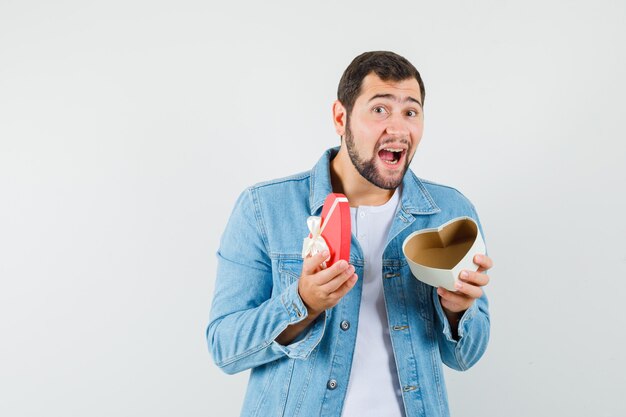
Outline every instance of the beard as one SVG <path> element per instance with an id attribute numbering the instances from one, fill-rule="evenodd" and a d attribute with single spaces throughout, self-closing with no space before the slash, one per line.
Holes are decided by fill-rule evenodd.
<path id="1" fill-rule="evenodd" d="M 408 157 L 410 154 L 411 148 L 407 149 L 405 157 L 405 165 L 401 174 L 396 178 L 385 178 L 376 166 L 376 161 L 377 155 L 375 152 L 369 160 L 362 158 L 355 146 L 354 137 L 351 132 L 349 118 L 346 125 L 345 137 L 346 147 L 352 163 L 361 176 L 374 185 L 380 188 L 390 190 L 395 190 L 402 182 L 402 181 L 411 161 Z M 407 139 L 402 139 L 401 142 L 408 144 Z"/>

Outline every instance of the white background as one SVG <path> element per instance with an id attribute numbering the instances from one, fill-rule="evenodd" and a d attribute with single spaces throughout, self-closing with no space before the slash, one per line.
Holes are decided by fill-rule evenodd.
<path id="1" fill-rule="evenodd" d="M 0 416 L 238 416 L 248 375 L 226 376 L 211 363 L 204 336 L 213 289 L 218 241 L 237 195 L 249 184 L 310 169 L 326 148 L 338 144 L 329 115 L 340 76 L 353 57 L 366 50 L 390 49 L 409 58 L 421 72 L 426 84 L 425 134 L 412 167 L 419 176 L 458 187 L 478 208 L 495 268 L 491 272 L 492 341 L 484 359 L 467 373 L 447 372 L 451 407 L 454 417 L 521 416 L 617 417 L 626 415 L 623 391 L 626 381 L 624 298 L 626 291 L 626 145 L 626 5 L 623 1 L 325 2 L 99 1 L 0 1 Z"/>

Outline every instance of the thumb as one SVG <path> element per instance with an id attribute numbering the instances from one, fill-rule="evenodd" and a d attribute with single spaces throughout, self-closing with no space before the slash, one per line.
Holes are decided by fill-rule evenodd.
<path id="1" fill-rule="evenodd" d="M 311 275 L 317 272 L 318 270 L 323 269 L 321 264 L 328 259 L 330 255 L 328 251 L 323 251 L 312 256 L 308 256 L 304 259 L 303 264 L 302 271 L 302 275 Z"/>

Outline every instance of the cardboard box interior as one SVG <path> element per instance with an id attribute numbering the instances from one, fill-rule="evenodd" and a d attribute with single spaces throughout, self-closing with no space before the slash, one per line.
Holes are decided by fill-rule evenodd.
<path id="1" fill-rule="evenodd" d="M 470 249 L 474 243 L 478 234 L 477 225 L 470 220 L 466 219 L 465 220 L 454 222 L 448 225 L 438 232 L 436 231 L 415 235 L 407 244 L 405 248 L 406 255 L 414 262 L 427 267 L 443 269 L 452 269 L 459 263 Z"/>

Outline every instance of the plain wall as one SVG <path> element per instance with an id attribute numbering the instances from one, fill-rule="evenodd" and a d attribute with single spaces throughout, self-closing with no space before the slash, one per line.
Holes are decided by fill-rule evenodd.
<path id="1" fill-rule="evenodd" d="M 341 74 L 354 56 L 366 50 L 389 49 L 406 56 L 420 70 L 426 84 L 425 133 L 411 167 L 418 176 L 457 187 L 476 204 L 494 263 L 488 288 L 492 315 L 492 340 L 484 359 L 467 373 L 446 372 L 453 416 L 525 416 L 614 417 L 626 415 L 623 391 L 626 381 L 624 298 L 626 291 L 626 123 L 626 3 L 617 1 L 339 2 L 75 1 L 0 1 L 0 416 L 238 416 L 248 374 L 226 376 L 212 363 L 204 337 L 213 289 L 219 239 L 238 193 L 253 183 L 310 169 L 326 148 L 340 143 L 331 123 L 331 106 Z"/>

